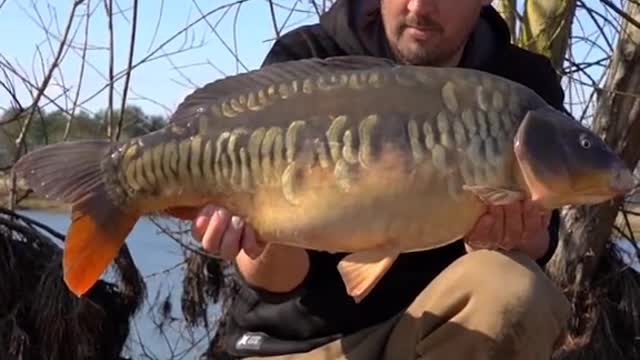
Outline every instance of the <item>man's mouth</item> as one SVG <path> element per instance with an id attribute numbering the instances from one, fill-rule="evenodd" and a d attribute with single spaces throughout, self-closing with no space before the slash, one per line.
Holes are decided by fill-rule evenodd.
<path id="1" fill-rule="evenodd" d="M 406 26 L 405 28 L 405 32 L 412 37 L 418 39 L 422 40 L 426 40 L 427 39 L 435 34 L 439 34 L 440 32 L 441 31 L 433 27 L 422 27 Z"/>

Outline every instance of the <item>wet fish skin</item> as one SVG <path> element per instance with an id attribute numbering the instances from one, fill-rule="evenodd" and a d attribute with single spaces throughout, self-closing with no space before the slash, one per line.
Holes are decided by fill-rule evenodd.
<path id="1" fill-rule="evenodd" d="M 70 289 L 79 296 L 89 289 L 109 264 L 138 218 L 149 212 L 163 210 L 192 219 L 196 208 L 213 202 L 247 218 L 263 241 L 334 252 L 352 252 L 338 265 L 346 286 L 357 302 L 363 299 L 400 253 L 440 247 L 463 237 L 490 203 L 508 203 L 530 195 L 551 209 L 566 203 L 602 201 L 627 191 L 630 174 L 605 144 L 577 122 L 551 108 L 531 90 L 513 82 L 473 70 L 398 66 L 379 59 L 348 57 L 338 59 L 310 60 L 273 66 L 213 83 L 191 94 L 178 108 L 169 127 L 117 145 L 97 140 L 54 145 L 26 154 L 14 168 L 36 192 L 75 204 L 64 257 L 65 279 Z M 588 152 L 574 145 L 586 137 L 591 145 Z M 619 186 L 613 190 L 610 179 L 616 171 Z M 551 147 L 538 143 L 543 137 L 552 141 Z"/>

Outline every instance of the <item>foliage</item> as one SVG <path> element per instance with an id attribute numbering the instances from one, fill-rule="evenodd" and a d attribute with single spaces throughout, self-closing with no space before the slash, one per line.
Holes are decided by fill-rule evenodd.
<path id="1" fill-rule="evenodd" d="M 62 281 L 61 266 L 61 250 L 52 238 L 63 239 L 62 235 L 29 219 L 4 209 L 0 214 L 0 292 L 0 359 L 47 360 L 78 360 L 82 359 L 111 360 L 118 359 L 129 334 L 129 319 L 140 305 L 134 297 L 128 297 L 113 284 L 101 281 L 89 292 L 86 298 L 79 299 L 69 292 Z M 35 294 L 47 294 L 42 297 Z"/>
<path id="2" fill-rule="evenodd" d="M 26 130 L 25 141 L 30 149 L 43 145 L 66 141 L 85 139 L 105 138 L 107 122 L 107 109 L 101 109 L 93 114 L 83 111 L 79 112 L 72 117 L 61 110 L 56 110 L 49 112 L 40 109 L 36 112 L 34 124 Z M 161 115 L 146 115 L 140 106 L 129 105 L 124 109 L 122 131 L 120 139 L 123 140 L 142 135 L 161 128 L 167 123 L 167 119 Z M 1 131 L 5 136 L 0 139 L 0 147 L 8 148 L 13 147 L 28 116 L 28 112 L 11 107 L 0 116 Z M 121 109 L 117 109 L 112 113 L 115 117 L 120 118 Z M 67 134 L 67 123 L 72 123 Z"/>

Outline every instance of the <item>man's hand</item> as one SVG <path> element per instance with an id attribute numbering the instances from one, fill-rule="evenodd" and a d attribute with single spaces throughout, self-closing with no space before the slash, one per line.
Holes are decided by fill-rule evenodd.
<path id="1" fill-rule="evenodd" d="M 548 249 L 549 243 L 548 227 L 552 213 L 537 206 L 530 201 L 526 200 L 503 206 L 490 206 L 487 213 L 481 217 L 465 239 L 467 251 L 484 248 L 510 250 L 519 250 L 524 252 L 534 259 L 540 259 Z"/>
<path id="2" fill-rule="evenodd" d="M 205 251 L 213 255 L 229 261 L 235 260 L 241 250 L 248 256 L 253 259 L 259 257 L 262 253 L 264 249 L 264 245 L 258 242 L 256 238 L 254 229 L 243 221 L 240 217 L 231 215 L 227 209 L 214 206 L 206 206 L 199 213 L 192 224 L 192 233 L 193 237 L 201 242 Z"/>
<path id="3" fill-rule="evenodd" d="M 192 234 L 194 238 L 202 243 L 204 250 L 213 255 L 229 261 L 235 261 L 237 270 L 249 284 L 276 293 L 286 293 L 300 285 L 307 275 L 310 267 L 310 261 L 304 249 L 275 244 L 266 245 L 260 242 L 252 226 L 244 222 L 242 218 L 231 214 L 227 209 L 211 205 L 203 208 L 195 218 L 192 224 Z"/>

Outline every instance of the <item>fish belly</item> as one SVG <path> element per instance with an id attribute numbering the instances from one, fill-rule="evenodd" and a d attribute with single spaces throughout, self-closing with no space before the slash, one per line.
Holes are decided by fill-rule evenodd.
<path id="1" fill-rule="evenodd" d="M 411 174 L 400 171 L 383 176 L 378 172 L 369 184 L 357 183 L 347 193 L 328 186 L 316 189 L 312 192 L 299 194 L 297 205 L 293 205 L 274 192 L 261 194 L 249 219 L 264 241 L 332 252 L 356 252 L 376 248 L 386 248 L 395 252 L 406 252 L 432 249 L 449 244 L 466 234 L 486 206 L 471 193 L 462 191 L 455 193 L 449 192 L 447 183 L 441 179 L 422 177 L 418 172 Z"/>

